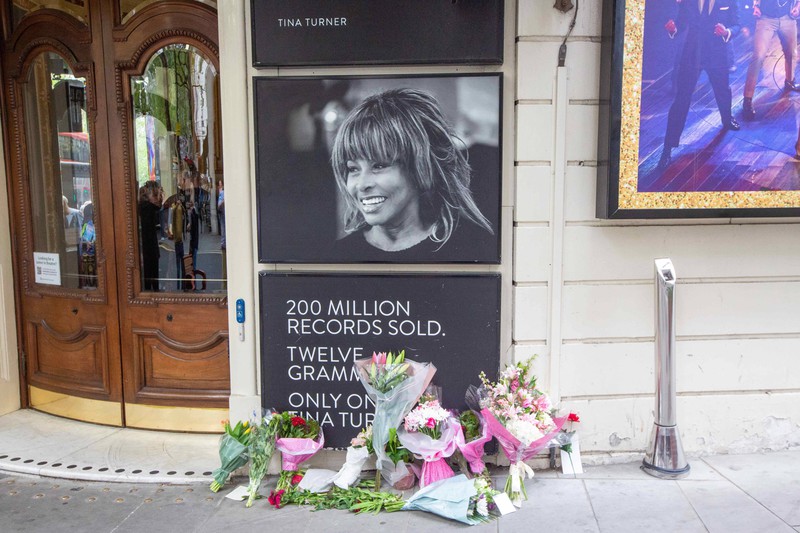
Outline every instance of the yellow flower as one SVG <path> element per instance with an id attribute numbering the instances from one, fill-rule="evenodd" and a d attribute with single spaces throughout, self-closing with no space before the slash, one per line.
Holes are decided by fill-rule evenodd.
<path id="1" fill-rule="evenodd" d="M 244 432 L 245 436 L 246 435 L 250 433 L 252 428 L 248 427 Z"/>

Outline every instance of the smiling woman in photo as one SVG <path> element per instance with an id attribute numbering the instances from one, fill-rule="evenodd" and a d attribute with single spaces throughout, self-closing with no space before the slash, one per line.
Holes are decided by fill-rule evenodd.
<path id="1" fill-rule="evenodd" d="M 374 260 L 397 260 L 399 255 L 436 258 L 436 253 L 445 249 L 452 250 L 467 249 L 494 235 L 492 226 L 478 208 L 470 190 L 470 167 L 465 157 L 463 142 L 457 138 L 444 116 L 436 99 L 425 91 L 405 88 L 390 90 L 368 97 L 349 114 L 336 135 L 332 152 L 332 165 L 339 191 L 344 200 L 344 229 L 347 235 L 336 242 L 335 248 L 339 257 L 363 257 Z"/>

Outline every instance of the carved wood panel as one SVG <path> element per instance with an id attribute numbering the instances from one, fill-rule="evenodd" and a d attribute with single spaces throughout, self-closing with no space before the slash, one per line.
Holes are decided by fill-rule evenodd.
<path id="1" fill-rule="evenodd" d="M 189 344 L 167 337 L 161 330 L 134 330 L 134 358 L 136 389 L 136 399 L 141 403 L 171 402 L 177 399 L 187 402 L 197 401 L 205 404 L 226 405 L 229 392 L 229 374 L 228 341 L 227 336 L 216 333 L 201 342 Z M 187 380 L 187 376 L 192 376 L 192 380 Z"/>
<path id="2" fill-rule="evenodd" d="M 105 400 L 109 399 L 111 392 L 109 371 L 107 361 L 107 339 L 104 327 L 83 327 L 72 332 L 61 333 L 52 328 L 45 320 L 38 322 L 27 322 L 26 340 L 30 359 L 29 376 L 30 384 L 49 390 L 53 390 L 69 394 L 82 393 L 81 395 Z"/>

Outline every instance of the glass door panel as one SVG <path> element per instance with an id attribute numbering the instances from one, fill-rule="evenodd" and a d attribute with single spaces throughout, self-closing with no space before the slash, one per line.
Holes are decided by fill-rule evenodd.
<path id="1" fill-rule="evenodd" d="M 215 112 L 217 73 L 213 64 L 191 45 L 176 44 L 163 47 L 151 58 L 143 75 L 131 78 L 131 92 L 133 105 L 136 189 L 138 193 L 139 252 L 142 291 L 155 292 L 193 292 L 220 293 L 225 291 L 225 252 L 224 195 L 220 169 L 214 164 L 220 151 L 213 130 L 217 118 Z"/>
<path id="2" fill-rule="evenodd" d="M 89 131 L 86 112 L 86 79 L 75 77 L 64 59 L 55 53 L 49 52 L 38 55 L 31 64 L 24 91 L 26 142 L 32 217 L 34 281 L 39 284 L 60 286 L 65 288 L 93 290 L 97 287 L 96 232 L 94 217 Z"/>

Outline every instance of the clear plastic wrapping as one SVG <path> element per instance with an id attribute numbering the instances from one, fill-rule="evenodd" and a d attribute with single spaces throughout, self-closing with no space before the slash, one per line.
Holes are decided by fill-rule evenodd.
<path id="1" fill-rule="evenodd" d="M 437 369 L 430 363 L 420 363 L 406 360 L 401 365 L 408 365 L 404 370 L 407 377 L 388 391 L 382 392 L 373 387 L 370 377 L 370 366 L 375 364 L 373 358 L 364 358 L 355 362 L 359 377 L 367 393 L 375 404 L 375 417 L 373 421 L 373 446 L 376 456 L 376 467 L 385 479 L 390 479 L 393 473 L 398 473 L 395 465 L 385 452 L 385 447 L 389 439 L 389 430 L 398 427 L 406 414 L 410 411 L 432 379 Z M 382 365 L 383 370 L 393 365 Z"/>

